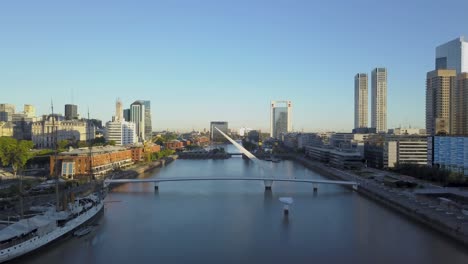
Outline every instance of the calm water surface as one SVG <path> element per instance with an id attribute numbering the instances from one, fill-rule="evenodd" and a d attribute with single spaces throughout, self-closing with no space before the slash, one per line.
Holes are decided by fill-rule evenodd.
<path id="1" fill-rule="evenodd" d="M 237 263 L 464 263 L 468 263 L 468 251 L 437 234 L 347 189 L 337 186 L 319 186 L 319 192 L 314 195 L 311 184 L 297 183 L 274 183 L 272 192 L 265 193 L 263 182 L 175 182 L 161 183 L 159 192 L 154 193 L 153 184 L 148 183 L 120 185 L 108 195 L 105 211 L 96 230 L 83 238 L 72 238 L 21 259 L 17 263 Z M 178 160 L 144 177 L 250 176 L 269 175 L 280 177 L 324 179 L 323 177 L 291 161 L 277 163 L 265 162 L 263 171 L 257 166 L 238 157 L 225 160 Z M 288 219 L 283 216 L 281 203 L 277 199 L 282 196 L 290 196 L 295 199 Z"/>

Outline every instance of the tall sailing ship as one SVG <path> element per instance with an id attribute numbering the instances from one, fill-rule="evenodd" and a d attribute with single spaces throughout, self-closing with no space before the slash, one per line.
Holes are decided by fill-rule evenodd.
<path id="1" fill-rule="evenodd" d="M 64 204 L 60 208 L 59 203 L 58 186 L 59 178 L 57 175 L 56 180 L 56 197 L 57 195 L 56 205 L 40 206 L 31 209 L 40 212 L 32 217 L 22 219 L 0 230 L 0 263 L 19 257 L 38 249 L 70 234 L 93 220 L 99 213 L 103 211 L 104 206 L 105 190 L 104 188 L 96 192 L 80 198 L 73 198 L 71 202 Z M 58 175 L 55 168 L 53 174 Z"/>

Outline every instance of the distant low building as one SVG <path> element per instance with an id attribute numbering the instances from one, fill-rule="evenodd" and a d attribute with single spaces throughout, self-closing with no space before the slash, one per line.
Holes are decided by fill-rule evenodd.
<path id="1" fill-rule="evenodd" d="M 13 137 L 14 127 L 13 123 L 11 122 L 0 122 L 0 137 Z"/>
<path id="2" fill-rule="evenodd" d="M 172 140 L 167 142 L 166 143 L 165 141 L 164 146 L 166 149 L 175 150 L 183 149 L 184 147 L 184 143 L 182 141 L 176 140 Z"/>
<path id="3" fill-rule="evenodd" d="M 105 137 L 107 142 L 114 141 L 116 145 L 123 146 L 127 145 L 134 144 L 138 141 L 136 131 L 135 124 L 131 122 L 122 121 L 120 122 L 106 122 L 106 130 Z"/>
<path id="4" fill-rule="evenodd" d="M 393 129 L 389 129 L 388 132 L 389 134 L 400 135 L 426 135 L 426 131 L 425 129 L 413 128 L 395 128 Z"/>
<path id="5" fill-rule="evenodd" d="M 332 135 L 329 142 L 329 145 L 335 148 L 346 150 L 355 150 L 359 152 L 363 158 L 364 154 L 364 144 L 367 139 L 371 134 L 346 133 L 336 133 Z"/>
<path id="6" fill-rule="evenodd" d="M 322 162 L 327 163 L 334 167 L 348 169 L 358 169 L 364 166 L 363 160 L 360 153 L 356 151 L 351 150 L 345 151 L 336 149 L 329 147 L 322 147 L 309 146 L 305 147 L 306 155 L 311 158 L 318 161 Z"/>
<path id="7" fill-rule="evenodd" d="M 324 142 L 321 136 L 316 133 L 288 133 L 283 135 L 283 145 L 291 149 L 303 149 L 307 146 L 323 146 Z"/>
<path id="8" fill-rule="evenodd" d="M 428 152 L 427 137 L 419 135 L 388 135 L 380 134 L 370 136 L 366 142 L 364 151 L 364 155 L 367 162 L 367 166 L 381 169 L 394 167 L 398 164 L 406 164 L 427 165 L 427 154 Z"/>
<path id="9" fill-rule="evenodd" d="M 359 127 L 361 128 L 356 128 L 352 129 L 352 133 L 355 134 L 375 134 L 376 132 L 376 128 L 364 127 Z"/>

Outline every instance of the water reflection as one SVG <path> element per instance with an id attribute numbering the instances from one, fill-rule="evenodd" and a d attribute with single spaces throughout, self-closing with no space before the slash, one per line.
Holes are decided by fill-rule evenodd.
<path id="1" fill-rule="evenodd" d="M 95 231 L 83 239 L 72 238 L 23 259 L 19 263 L 217 263 L 462 263 L 466 263 L 467 252 L 444 239 L 440 236 L 349 190 L 338 186 L 322 185 L 315 194 L 311 184 L 285 183 L 274 183 L 272 192 L 265 192 L 263 182 L 228 181 L 224 182 L 193 182 L 161 183 L 159 191 L 155 192 L 152 184 L 127 184 L 120 186 L 108 195 L 105 213 Z M 254 176 L 260 171 L 259 167 L 240 159 L 223 160 L 179 160 L 159 170 L 153 177 L 202 176 Z M 283 161 L 279 163 L 267 163 L 265 170 L 269 169 L 269 174 L 276 177 L 321 178 L 318 174 L 290 161 Z M 283 195 L 295 198 L 288 217 L 284 216 L 282 203 L 277 199 Z"/>

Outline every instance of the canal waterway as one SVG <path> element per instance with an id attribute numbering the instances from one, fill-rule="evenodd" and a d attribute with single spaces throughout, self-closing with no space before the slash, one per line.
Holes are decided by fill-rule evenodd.
<path id="1" fill-rule="evenodd" d="M 464 263 L 468 263 L 468 251 L 450 240 L 344 187 L 331 185 L 321 185 L 315 194 L 310 184 L 281 182 L 274 183 L 272 192 L 265 192 L 263 182 L 247 181 L 215 181 L 211 182 L 172 182 L 160 183 L 159 191 L 155 192 L 152 183 L 125 184 L 113 189 L 108 195 L 104 214 L 93 232 L 86 236 L 62 241 L 21 259 L 16 263 L 218 263 Z M 292 161 L 283 161 L 276 163 L 262 161 L 261 166 L 238 157 L 225 160 L 178 160 L 143 177 L 235 177 L 264 176 L 319 179 L 325 178 Z M 294 198 L 289 217 L 284 217 L 281 203 L 277 200 L 284 195 Z M 228 151 L 237 152 L 229 146 Z"/>

